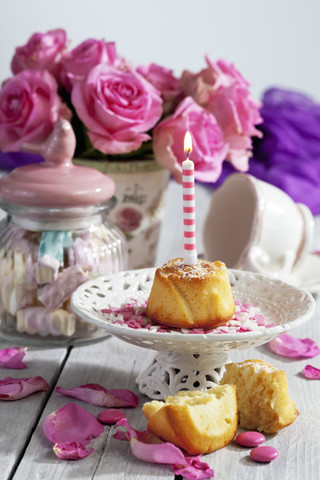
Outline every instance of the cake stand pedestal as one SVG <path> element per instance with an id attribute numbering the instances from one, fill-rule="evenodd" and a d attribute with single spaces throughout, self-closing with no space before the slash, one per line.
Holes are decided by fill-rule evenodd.
<path id="1" fill-rule="evenodd" d="M 203 334 L 178 331 L 174 329 L 162 332 L 156 324 L 150 328 L 131 328 L 124 324 L 114 323 L 115 319 L 113 314 L 102 313 L 102 308 L 119 308 L 134 299 L 141 305 L 147 300 L 152 286 L 155 269 L 142 269 L 101 276 L 87 282 L 79 287 L 72 296 L 71 305 L 75 313 L 90 323 L 95 325 L 129 343 L 158 352 L 154 359 L 137 378 L 138 387 L 142 393 L 153 399 L 162 399 L 169 395 L 174 395 L 181 390 L 206 389 L 218 384 L 224 370 L 224 365 L 229 361 L 229 353 L 235 350 L 243 350 L 265 344 L 274 338 L 300 325 L 313 316 L 315 308 L 315 301 L 309 292 L 276 279 L 271 279 L 263 275 L 239 270 L 228 270 L 229 278 L 234 297 L 244 303 L 250 303 L 259 308 L 260 313 L 265 317 L 268 327 L 261 327 L 256 330 L 238 333 L 213 333 Z"/>
<path id="2" fill-rule="evenodd" d="M 182 354 L 174 352 L 158 352 L 152 362 L 136 379 L 140 392 L 153 399 L 161 400 L 169 395 L 175 395 L 178 391 L 199 389 L 204 390 L 212 387 L 218 384 L 224 373 L 224 366 L 230 359 L 226 353 L 186 354 Z"/>

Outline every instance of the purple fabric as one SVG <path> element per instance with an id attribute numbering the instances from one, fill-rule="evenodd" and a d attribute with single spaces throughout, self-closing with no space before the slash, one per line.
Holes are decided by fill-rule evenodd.
<path id="1" fill-rule="evenodd" d="M 11 152 L 5 153 L 0 150 L 0 170 L 11 170 L 18 167 L 23 166 L 34 163 L 39 163 L 45 161 L 41 155 L 31 153 L 23 152 Z"/>
<path id="2" fill-rule="evenodd" d="M 264 120 L 263 124 L 258 126 L 263 132 L 263 138 L 254 140 L 253 156 L 250 161 L 248 173 L 262 180 L 277 186 L 289 194 L 294 201 L 306 204 L 311 210 L 313 214 L 320 214 L 320 105 L 316 103 L 308 96 L 297 92 L 276 88 L 271 88 L 264 93 L 263 100 L 263 106 L 260 112 Z M 225 161 L 223 173 L 215 186 L 220 185 L 229 174 L 235 172 L 232 166 Z"/>

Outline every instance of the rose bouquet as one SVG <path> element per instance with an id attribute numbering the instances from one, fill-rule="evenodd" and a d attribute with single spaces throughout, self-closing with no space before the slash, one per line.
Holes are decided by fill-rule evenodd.
<path id="1" fill-rule="evenodd" d="M 0 147 L 3 152 L 21 152 L 27 144 L 40 144 L 45 141 L 59 118 L 63 116 L 71 120 L 78 141 L 75 156 L 82 158 L 115 160 L 119 158 L 139 158 L 143 155 L 153 153 L 159 163 L 170 170 L 177 181 L 181 181 L 181 164 L 185 157 L 183 150 L 183 136 L 188 129 L 193 137 L 193 150 L 192 159 L 195 165 L 195 178 L 204 182 L 214 182 L 219 178 L 224 160 L 229 161 L 236 170 L 246 171 L 252 147 L 252 137 L 263 135 L 256 127 L 262 120 L 259 113 L 260 103 L 251 98 L 249 85 L 236 68 L 224 60 L 213 62 L 207 57 L 207 67 L 195 74 L 185 71 L 179 79 L 168 69 L 154 64 L 134 67 L 116 52 L 115 43 L 88 39 L 71 50 L 65 30 L 59 29 L 44 33 L 34 33 L 24 46 L 16 48 L 11 64 L 13 76 L 4 82 L 0 91 Z M 14 156 L 18 165 L 23 161 L 20 156 Z"/>

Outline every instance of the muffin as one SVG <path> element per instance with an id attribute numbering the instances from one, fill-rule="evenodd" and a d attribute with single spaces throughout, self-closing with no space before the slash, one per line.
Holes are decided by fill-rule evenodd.
<path id="1" fill-rule="evenodd" d="M 145 403 L 142 410 L 148 420 L 148 430 L 164 440 L 170 442 L 194 455 L 212 452 L 225 446 L 231 442 L 236 434 L 238 426 L 238 411 L 235 387 L 230 385 L 214 386 L 206 391 L 182 391 L 174 396 L 168 396 L 164 402 L 156 401 Z"/>
<path id="2" fill-rule="evenodd" d="M 240 425 L 243 429 L 258 430 L 267 433 L 274 433 L 283 428 L 291 424 L 299 414 L 294 403 L 290 397 L 288 391 L 288 386 L 286 372 L 278 369 L 270 364 L 261 360 L 248 360 L 241 363 L 231 363 L 226 365 L 226 370 L 224 375 L 220 382 L 221 385 L 227 384 L 231 384 L 236 386 Z"/>
<path id="3" fill-rule="evenodd" d="M 198 259 L 195 265 L 185 265 L 182 258 L 175 258 L 157 269 L 155 275 L 147 306 L 147 316 L 158 323 L 177 328 L 213 328 L 225 323 L 234 315 L 235 306 L 227 269 L 224 263 L 217 261 L 213 263 Z"/>

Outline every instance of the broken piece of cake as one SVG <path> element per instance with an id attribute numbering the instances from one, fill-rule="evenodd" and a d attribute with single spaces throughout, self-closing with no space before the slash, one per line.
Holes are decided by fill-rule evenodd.
<path id="1" fill-rule="evenodd" d="M 148 430 L 164 440 L 172 443 L 193 455 L 209 453 L 228 445 L 236 435 L 238 424 L 238 411 L 235 386 L 230 385 L 215 386 L 205 391 L 180 391 L 177 395 L 166 397 L 165 401 L 154 401 L 145 403 L 142 410 L 148 421 Z"/>

